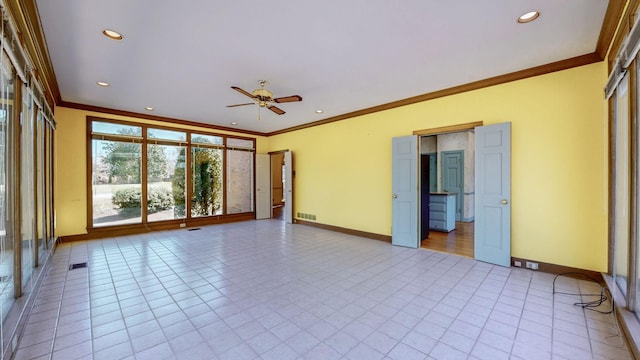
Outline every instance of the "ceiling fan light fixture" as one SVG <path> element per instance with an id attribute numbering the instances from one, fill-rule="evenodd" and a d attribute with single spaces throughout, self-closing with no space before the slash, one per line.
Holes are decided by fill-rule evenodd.
<path id="1" fill-rule="evenodd" d="M 273 98 L 273 94 L 268 90 L 261 88 L 259 89 L 255 89 L 252 93 L 252 95 L 260 99 L 271 99 Z"/>
<path id="2" fill-rule="evenodd" d="M 518 18 L 518 23 L 522 23 L 522 24 L 531 22 L 537 19 L 540 15 L 541 14 L 537 11 L 531 11 L 526 13 L 525 13 Z"/>
<path id="3" fill-rule="evenodd" d="M 116 40 L 118 41 L 123 40 L 123 35 L 118 32 L 113 30 L 107 29 L 106 29 L 102 31 L 103 35 L 111 39 Z"/>

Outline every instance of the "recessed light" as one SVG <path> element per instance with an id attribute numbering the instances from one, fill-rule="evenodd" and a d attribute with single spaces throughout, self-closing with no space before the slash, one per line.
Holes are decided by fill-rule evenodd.
<path id="1" fill-rule="evenodd" d="M 113 30 L 108 29 L 104 29 L 102 33 L 107 37 L 114 40 L 122 40 L 123 38 L 123 37 L 120 33 Z"/>
<path id="2" fill-rule="evenodd" d="M 540 13 L 537 11 L 531 11 L 521 15 L 518 19 L 518 23 L 527 23 L 532 21 L 536 19 L 540 16 Z"/>
<path id="3" fill-rule="evenodd" d="M 153 111 L 155 109 L 152 107 L 145 107 L 145 110 L 149 111 Z"/>
<path id="4" fill-rule="evenodd" d="M 236 122 L 231 122 L 231 125 L 235 125 L 234 126 L 239 124 Z"/>
<path id="5" fill-rule="evenodd" d="M 323 112 L 323 110 L 319 109 L 314 111 L 318 114 L 322 114 Z"/>
<path id="6" fill-rule="evenodd" d="M 110 84 L 106 82 L 100 81 L 99 81 L 95 83 L 97 84 L 97 85 L 102 87 L 106 87 L 110 86 Z"/>

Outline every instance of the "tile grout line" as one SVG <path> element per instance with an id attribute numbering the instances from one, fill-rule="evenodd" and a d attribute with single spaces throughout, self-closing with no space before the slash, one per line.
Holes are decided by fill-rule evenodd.
<path id="1" fill-rule="evenodd" d="M 527 290 L 525 293 L 525 296 L 522 309 L 521 309 L 518 322 L 518 326 L 516 328 L 516 332 L 510 355 L 511 356 L 513 352 L 513 346 L 514 348 L 517 342 L 517 336 L 520 331 L 520 323 L 522 322 L 522 318 L 526 302 L 533 279 L 534 274 L 532 273 L 530 274 L 529 275 L 529 279 L 528 283 Z M 552 327 L 552 331 L 551 335 L 550 344 L 549 354 L 552 358 L 553 356 L 553 326 Z M 552 324 L 553 325 L 553 321 Z"/>
<path id="2" fill-rule="evenodd" d="M 55 324 L 54 331 L 52 335 L 51 344 L 51 349 L 48 356 L 49 360 L 52 360 L 54 352 L 54 347 L 60 319 L 60 315 L 62 310 L 62 304 L 64 296 L 64 292 L 66 287 L 68 276 L 68 270 L 66 270 L 63 283 L 62 290 L 60 294 L 60 302 L 58 306 L 58 311 Z M 67 263 L 65 268 L 67 269 L 70 262 L 72 250 L 70 246 L 68 257 L 66 263 Z M 45 280 L 47 279 L 43 279 L 43 281 Z"/>
<path id="3" fill-rule="evenodd" d="M 499 294 L 496 300 L 491 308 L 491 311 L 487 317 L 481 329 L 481 334 L 484 330 L 491 332 L 493 331 L 486 329 L 486 325 L 492 313 L 493 313 L 497 306 L 500 294 L 503 292 L 508 282 L 509 278 L 513 272 L 513 269 L 509 268 L 509 275 L 502 286 Z M 487 279 L 490 273 L 495 269 L 497 265 L 491 265 L 491 270 L 487 272 L 482 282 L 478 288 L 478 290 Z M 515 345 L 515 334 L 512 345 L 511 343 L 511 348 L 508 354 L 511 358 L 513 350 L 513 346 Z M 480 334 L 474 342 L 474 344 L 471 350 L 472 351 L 478 343 L 480 338 Z M 502 350 L 495 347 L 488 345 L 492 348 L 497 350 L 502 351 Z M 472 354 L 468 354 L 469 356 Z M 477 293 L 477 288 L 476 291 Z"/>

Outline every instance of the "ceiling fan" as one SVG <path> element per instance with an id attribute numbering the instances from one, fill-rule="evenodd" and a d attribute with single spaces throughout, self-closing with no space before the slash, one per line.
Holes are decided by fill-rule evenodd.
<path id="1" fill-rule="evenodd" d="M 267 83 L 266 79 L 258 81 L 260 88 L 254 90 L 250 93 L 238 87 L 234 86 L 230 87 L 233 89 L 254 100 L 254 102 L 231 105 L 226 106 L 229 107 L 234 107 L 257 104 L 261 108 L 266 108 L 279 115 L 285 114 L 285 111 L 272 104 L 275 103 L 281 103 L 302 101 L 302 97 L 298 95 L 274 98 L 272 92 L 264 88 Z M 258 114 L 258 119 L 260 119 L 260 111 Z"/>

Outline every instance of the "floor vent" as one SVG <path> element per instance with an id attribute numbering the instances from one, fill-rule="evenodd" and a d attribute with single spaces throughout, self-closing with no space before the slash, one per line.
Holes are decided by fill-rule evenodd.
<path id="1" fill-rule="evenodd" d="M 3 282 L 9 282 L 11 280 L 11 276 L 7 275 L 3 275 L 5 276 L 0 276 L 0 283 Z"/>
<path id="2" fill-rule="evenodd" d="M 87 268 L 87 263 L 85 262 L 81 263 L 72 264 L 69 266 L 69 270 L 72 270 L 82 268 Z"/>
<path id="3" fill-rule="evenodd" d="M 194 231 L 201 230 L 201 228 L 192 228 L 188 229 L 188 231 Z"/>

